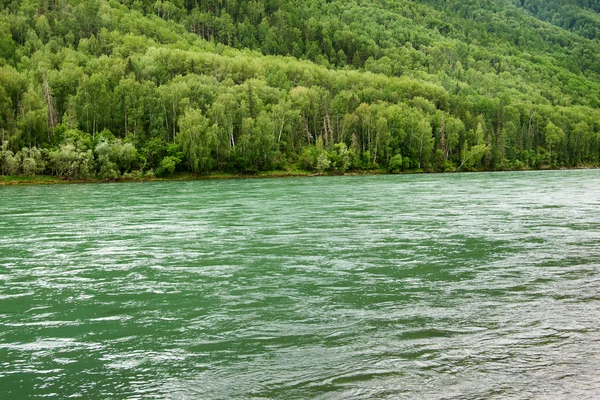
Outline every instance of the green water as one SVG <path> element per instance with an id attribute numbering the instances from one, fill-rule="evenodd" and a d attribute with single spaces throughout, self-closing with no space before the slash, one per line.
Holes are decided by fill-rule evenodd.
<path id="1" fill-rule="evenodd" d="M 600 170 L 574 171 L 281 179 L 0 187 L 0 399 L 37 397 L 218 399 L 225 398 L 335 399 L 460 398 L 599 398 L 600 386 Z"/>

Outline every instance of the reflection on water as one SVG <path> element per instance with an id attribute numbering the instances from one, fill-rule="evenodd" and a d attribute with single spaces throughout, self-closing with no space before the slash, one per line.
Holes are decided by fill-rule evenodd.
<path id="1" fill-rule="evenodd" d="M 353 177 L 6 187 L 0 187 L 0 397 L 167 398 L 377 398 L 596 398 L 600 396 L 600 171 L 588 171 Z"/>

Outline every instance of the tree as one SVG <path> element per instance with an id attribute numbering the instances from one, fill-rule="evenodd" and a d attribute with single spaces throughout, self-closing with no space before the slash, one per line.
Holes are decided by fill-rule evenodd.
<path id="1" fill-rule="evenodd" d="M 401 155 L 402 154 L 397 154 L 392 157 L 388 166 L 388 171 L 394 173 L 398 173 L 402 170 L 403 166 L 403 159 Z"/>
<path id="2" fill-rule="evenodd" d="M 95 152 L 97 155 L 97 161 L 98 175 L 103 179 L 109 179 L 113 180 L 118 178 L 120 175 L 117 163 L 116 162 L 116 153 L 111 142 L 105 138 L 102 138 L 95 147 Z"/>
<path id="3" fill-rule="evenodd" d="M 480 144 L 470 147 L 466 142 L 463 147 L 462 158 L 461 164 L 459 165 L 458 170 L 462 169 L 464 167 L 469 170 L 476 169 L 479 165 L 484 156 L 490 153 L 490 147 L 485 144 Z"/>
<path id="4" fill-rule="evenodd" d="M 176 141 L 181 147 L 187 159 L 190 169 L 196 173 L 210 170 L 214 164 L 214 160 L 211 156 L 212 152 L 216 150 L 218 144 L 216 130 L 216 126 L 210 126 L 209 121 L 199 110 L 188 108 L 180 119 L 180 131 L 176 136 Z"/>
<path id="5" fill-rule="evenodd" d="M 227 154 L 230 150 L 235 148 L 236 142 L 234 134 L 235 130 L 235 126 L 238 116 L 239 104 L 233 94 L 227 92 L 218 96 L 209 111 L 210 118 L 217 126 L 222 135 L 220 135 L 219 145 L 225 142 L 229 144 L 221 150 Z"/>
<path id="6" fill-rule="evenodd" d="M 412 144 L 411 151 L 418 164 L 418 168 L 421 168 L 427 165 L 431 156 L 434 145 L 434 139 L 432 135 L 432 127 L 428 120 L 423 118 L 416 122 L 411 122 L 411 138 Z"/>
<path id="7" fill-rule="evenodd" d="M 582 162 L 587 161 L 589 154 L 589 150 L 591 142 L 592 136 L 590 128 L 588 124 L 584 120 L 575 125 L 571 133 L 569 142 L 570 140 L 571 155 L 574 162 L 578 164 Z"/>
<path id="8" fill-rule="evenodd" d="M 27 176 L 34 176 L 38 174 L 43 172 L 45 168 L 45 163 L 42 156 L 42 152 L 38 148 L 34 147 L 32 148 L 23 148 L 21 151 L 22 162 L 23 170 L 23 174 Z"/>
<path id="9" fill-rule="evenodd" d="M 111 101 L 108 89 L 108 78 L 103 74 L 95 73 L 89 77 L 84 75 L 81 80 L 77 93 L 72 99 L 72 106 L 76 111 L 80 126 L 93 137 L 106 126 Z"/>
<path id="10" fill-rule="evenodd" d="M 345 143 L 338 143 L 333 146 L 333 151 L 329 153 L 329 159 L 333 168 L 338 172 L 342 174 L 348 170 L 351 164 L 350 153 Z"/>
<path id="11" fill-rule="evenodd" d="M 548 149 L 549 155 L 552 162 L 552 150 L 556 148 L 564 139 L 565 135 L 562 129 L 555 125 L 550 121 L 546 126 L 544 131 L 545 133 L 545 139 Z"/>
<path id="12" fill-rule="evenodd" d="M 47 107 L 39 93 L 31 86 L 28 91 L 24 94 L 18 121 L 18 126 L 21 130 L 25 140 L 29 147 L 31 147 L 39 143 L 42 138 L 44 137 L 47 130 Z"/>
<path id="13" fill-rule="evenodd" d="M 94 156 L 91 150 L 77 149 L 76 145 L 72 143 L 65 143 L 58 148 L 49 152 L 49 160 L 51 168 L 55 171 L 55 174 L 61 177 L 73 178 L 86 178 L 90 176 L 93 171 Z"/>

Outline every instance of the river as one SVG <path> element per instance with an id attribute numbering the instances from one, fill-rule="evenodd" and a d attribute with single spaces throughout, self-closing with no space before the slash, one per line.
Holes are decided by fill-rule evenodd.
<path id="1" fill-rule="evenodd" d="M 0 187 L 0 398 L 84 398 L 263 399 L 530 398 L 600 398 L 600 170 L 330 177 Z"/>

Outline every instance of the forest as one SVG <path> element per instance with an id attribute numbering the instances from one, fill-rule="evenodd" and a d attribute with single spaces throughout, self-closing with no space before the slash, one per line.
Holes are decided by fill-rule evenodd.
<path id="1" fill-rule="evenodd" d="M 539 0 L 311 0 L 302 2 L 273 0 L 0 0 L 0 174 L 10 176 L 54 175 L 63 179 L 113 179 L 168 176 L 180 170 L 201 174 L 216 172 L 253 174 L 263 171 L 299 170 L 339 174 L 352 171 L 425 172 L 509 170 L 581 167 L 600 165 L 600 4 L 594 0 L 543 1 Z"/>

